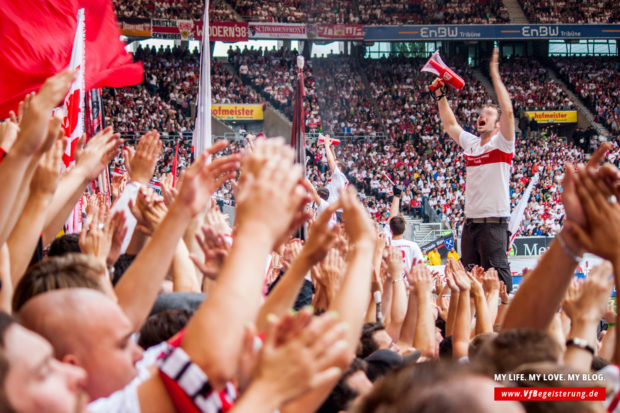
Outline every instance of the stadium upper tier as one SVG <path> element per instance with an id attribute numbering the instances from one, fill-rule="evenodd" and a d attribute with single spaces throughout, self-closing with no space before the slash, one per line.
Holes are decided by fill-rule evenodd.
<path id="1" fill-rule="evenodd" d="M 419 0 L 411 1 L 389 0 L 384 1 L 368 0 L 327 0 L 313 1 L 291 0 L 215 0 L 210 2 L 210 21 L 237 21 L 242 20 L 258 22 L 348 24 L 391 25 L 414 24 L 479 24 L 510 23 L 509 14 L 502 0 L 457 1 L 453 0 Z M 615 23 L 620 21 L 620 6 L 616 0 L 584 1 L 519 0 L 521 6 L 530 23 Z M 185 19 L 201 20 L 204 8 L 204 0 L 113 0 L 116 8 L 119 19 L 136 18 Z"/>

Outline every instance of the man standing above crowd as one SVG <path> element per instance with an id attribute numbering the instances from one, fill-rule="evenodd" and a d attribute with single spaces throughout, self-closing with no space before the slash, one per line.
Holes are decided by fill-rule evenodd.
<path id="1" fill-rule="evenodd" d="M 508 230 L 508 222 L 510 214 L 509 181 L 512 160 L 515 152 L 515 127 L 511 99 L 499 73 L 499 49 L 494 49 L 490 65 L 490 75 L 499 104 L 499 109 L 492 105 L 486 105 L 481 109 L 477 122 L 478 137 L 466 131 L 459 125 L 446 97 L 446 88 L 441 79 L 436 79 L 432 84 L 439 87 L 434 91 L 434 96 L 438 103 L 439 115 L 445 131 L 464 151 L 466 170 L 465 213 L 466 218 L 462 234 L 462 262 L 469 270 L 475 265 L 480 265 L 486 269 L 493 267 L 497 270 L 500 278 L 506 285 L 508 292 L 513 288 L 510 269 L 506 254 L 509 235 Z"/>

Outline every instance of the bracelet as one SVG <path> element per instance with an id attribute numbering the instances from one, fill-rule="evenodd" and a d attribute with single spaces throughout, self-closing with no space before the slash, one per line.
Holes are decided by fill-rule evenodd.
<path id="1" fill-rule="evenodd" d="M 570 346 L 578 348 L 587 351 L 593 355 L 595 354 L 595 351 L 593 347 L 589 344 L 588 344 L 587 340 L 577 337 L 575 337 L 568 340 L 567 339 L 566 346 Z"/>
<path id="2" fill-rule="evenodd" d="M 572 251 L 567 245 L 564 240 L 561 234 L 562 233 L 558 233 L 557 238 L 562 248 L 567 255 L 577 264 L 579 264 L 583 258 L 582 256 L 579 256 Z"/>
<path id="3" fill-rule="evenodd" d="M 509 302 L 507 302 L 501 301 L 501 304 L 504 305 L 509 305 Z"/>
<path id="4" fill-rule="evenodd" d="M 607 327 L 609 328 L 611 327 L 615 327 L 616 325 L 616 323 L 607 323 Z"/>
<path id="5" fill-rule="evenodd" d="M 402 281 L 406 278 L 403 276 L 399 277 L 401 278 L 393 279 L 392 282 L 395 283 L 401 281 Z"/>

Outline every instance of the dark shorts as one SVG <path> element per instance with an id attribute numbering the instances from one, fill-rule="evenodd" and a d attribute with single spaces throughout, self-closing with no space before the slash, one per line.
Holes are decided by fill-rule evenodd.
<path id="1" fill-rule="evenodd" d="M 471 270 L 475 264 L 482 267 L 486 270 L 492 267 L 496 269 L 499 275 L 499 279 L 505 283 L 508 292 L 512 291 L 512 277 L 509 262 L 507 256 L 507 249 L 509 238 L 508 223 L 474 223 L 466 220 L 463 229 L 461 240 L 461 259 L 466 269 Z"/>

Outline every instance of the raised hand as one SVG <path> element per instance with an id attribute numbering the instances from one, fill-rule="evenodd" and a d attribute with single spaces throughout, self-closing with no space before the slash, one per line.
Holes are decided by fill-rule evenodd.
<path id="1" fill-rule="evenodd" d="M 374 245 L 376 238 L 376 233 L 372 222 L 364 207 L 357 197 L 355 188 L 350 186 L 346 189 L 341 191 L 340 204 L 343 210 L 343 218 L 345 231 L 348 235 L 350 240 L 350 244 L 353 248 L 357 243 L 368 243 Z"/>
<path id="2" fill-rule="evenodd" d="M 111 186 L 110 188 L 113 201 L 115 202 L 118 200 L 125 189 L 128 179 L 128 174 L 120 174 L 112 177 L 111 182 Z"/>
<path id="3" fill-rule="evenodd" d="M 82 228 L 79 240 L 79 245 L 82 253 L 92 256 L 102 262 L 105 266 L 110 249 L 112 239 L 112 235 L 106 227 L 108 209 L 105 204 L 97 203 L 90 208 L 91 214 L 87 215 L 87 219 Z"/>
<path id="4" fill-rule="evenodd" d="M 19 131 L 19 123 L 17 118 L 14 112 L 10 110 L 9 114 L 9 118 L 2 122 L 0 122 L 0 148 L 7 152 L 9 151 L 16 139 Z M 20 102 L 20 105 L 23 106 L 23 102 Z"/>
<path id="5" fill-rule="evenodd" d="M 280 324 L 272 316 L 266 334 L 264 344 L 254 376 L 256 384 L 260 383 L 261 393 L 271 395 L 278 399 L 277 407 L 311 390 L 338 378 L 342 373 L 341 369 L 336 367 L 338 360 L 345 356 L 347 349 L 345 338 L 346 326 L 338 322 L 331 312 L 315 318 L 296 336 L 290 336 L 286 342 L 276 345 L 276 337 L 280 335 L 278 331 Z"/>
<path id="6" fill-rule="evenodd" d="M 49 117 L 53 108 L 59 104 L 67 94 L 76 75 L 76 72 L 68 70 L 47 79 L 37 94 L 32 93 L 26 96 L 24 101 L 22 118 L 19 127 L 18 138 L 14 145 L 18 152 L 29 156 L 46 151 L 41 148 L 45 145 L 48 128 Z"/>
<path id="7" fill-rule="evenodd" d="M 575 220 L 570 220 L 564 225 L 570 234 L 588 251 L 615 263 L 619 263 L 620 253 L 620 204 L 611 189 L 604 180 L 597 176 L 591 168 L 581 168 L 578 174 L 572 178 L 581 207 L 586 217 L 586 224 L 581 224 Z"/>
<path id="8" fill-rule="evenodd" d="M 51 197 L 56 190 L 60 175 L 61 158 L 64 151 L 64 148 L 67 142 L 64 138 L 64 134 L 61 134 L 62 139 L 57 140 L 51 148 L 44 154 L 39 162 L 30 184 L 31 191 Z"/>
<path id="9" fill-rule="evenodd" d="M 219 273 L 231 247 L 225 238 L 224 234 L 216 232 L 212 227 L 202 226 L 201 230 L 202 236 L 197 233 L 195 237 L 204 255 L 204 260 L 200 261 L 196 256 L 192 255 L 190 257 L 192 261 L 203 274 L 203 275 L 212 280 L 216 280 Z"/>
<path id="10" fill-rule="evenodd" d="M 587 222 L 585 213 L 577 193 L 577 180 L 575 168 L 571 163 L 566 164 L 564 178 L 562 184 L 562 202 L 564 206 L 567 220 L 575 223 L 583 228 L 587 228 Z M 604 157 L 606 153 L 612 146 L 608 143 L 603 143 L 592 155 L 587 164 L 587 168 L 597 168 L 600 162 Z"/>
<path id="11" fill-rule="evenodd" d="M 487 271 L 483 273 L 482 280 L 482 285 L 484 289 L 485 293 L 489 293 L 493 291 L 500 291 L 500 283 L 497 271 L 492 267 L 487 270 Z"/>
<path id="12" fill-rule="evenodd" d="M 428 269 L 426 265 L 421 263 L 413 266 L 411 270 L 407 276 L 409 280 L 410 284 L 417 295 L 420 296 L 424 294 L 431 294 L 433 289 L 434 279 L 432 273 Z"/>
<path id="13" fill-rule="evenodd" d="M 120 151 L 120 146 L 122 142 L 118 133 L 114 133 L 112 127 L 107 127 L 99 132 L 84 145 L 86 141 L 86 135 L 83 135 L 78 142 L 75 152 L 76 163 L 76 167 L 81 170 L 86 180 L 90 181 L 94 180 Z"/>
<path id="14" fill-rule="evenodd" d="M 137 226 L 145 235 L 152 235 L 155 230 L 159 225 L 165 216 L 168 210 L 162 198 L 149 189 L 141 187 L 135 202 L 129 201 L 129 207 L 132 213 L 136 218 L 137 222 Z"/>
<path id="15" fill-rule="evenodd" d="M 509 295 L 507 292 L 507 288 L 503 281 L 500 281 L 500 286 L 499 293 L 500 299 L 502 304 L 506 304 L 509 303 Z"/>
<path id="16" fill-rule="evenodd" d="M 451 271 L 454 278 L 454 282 L 461 292 L 462 291 L 471 290 L 471 282 L 468 275 L 460 261 L 457 261 L 452 258 L 448 258 L 448 264 L 451 268 Z"/>
<path id="17" fill-rule="evenodd" d="M 329 304 L 339 289 L 342 279 L 344 275 L 345 263 L 344 259 L 336 249 L 331 249 L 325 258 L 318 267 L 318 270 L 316 274 L 318 282 L 326 289 L 328 301 L 327 306 Z"/>
<path id="18" fill-rule="evenodd" d="M 140 139 L 135 152 L 130 158 L 128 171 L 132 181 L 135 181 L 146 185 L 150 180 L 152 178 L 162 145 L 158 131 L 152 130 L 143 135 Z"/>
<path id="19" fill-rule="evenodd" d="M 123 241 L 127 232 L 127 228 L 125 225 L 125 212 L 121 210 L 113 214 L 106 227 L 106 231 L 110 239 L 110 248 L 106 260 L 108 265 L 112 265 L 117 261 L 120 256 Z"/>
<path id="20" fill-rule="evenodd" d="M 498 75 L 499 77 L 499 49 L 495 48 L 493 51 L 490 63 L 490 74 L 491 76 Z"/>
<path id="21" fill-rule="evenodd" d="M 331 215 L 338 209 L 338 204 L 334 203 L 326 208 L 313 223 L 309 228 L 309 234 L 308 239 L 304 245 L 303 252 L 304 256 L 311 262 L 321 262 L 331 248 L 338 242 L 340 231 L 338 226 L 334 226 L 333 228 L 329 229 L 329 222 Z"/>
<path id="22" fill-rule="evenodd" d="M 237 199 L 238 203 L 236 217 L 240 225 L 245 225 L 254 228 L 254 232 L 263 234 L 268 242 L 273 242 L 272 248 L 286 241 L 290 235 L 312 215 L 305 210 L 305 205 L 310 201 L 310 197 L 303 185 L 303 178 L 300 165 L 293 165 L 294 154 L 292 149 L 284 144 L 283 139 L 271 139 L 258 142 L 255 151 L 250 155 L 246 154 L 243 164 L 241 176 L 239 180 Z M 258 172 L 254 169 L 257 165 L 262 165 Z M 263 155 L 269 149 L 269 158 Z"/>
<path id="23" fill-rule="evenodd" d="M 402 276 L 404 273 L 404 266 L 402 256 L 400 250 L 391 246 L 389 249 L 387 261 L 387 271 L 391 278 L 395 280 Z"/>
<path id="24" fill-rule="evenodd" d="M 183 205 L 192 217 L 204 210 L 210 200 L 212 195 L 224 182 L 235 177 L 240 161 L 240 156 L 236 154 L 218 158 L 209 163 L 207 163 L 210 156 L 222 150 L 228 145 L 228 141 L 220 141 L 204 151 L 186 171 L 182 182 L 178 190 L 178 194 L 173 205 L 178 202 Z"/>
<path id="25" fill-rule="evenodd" d="M 162 195 L 166 204 L 166 205 L 170 205 L 174 200 L 177 194 L 177 191 L 173 184 L 173 176 L 171 173 L 167 173 L 162 175 L 160 183 L 161 185 Z"/>

